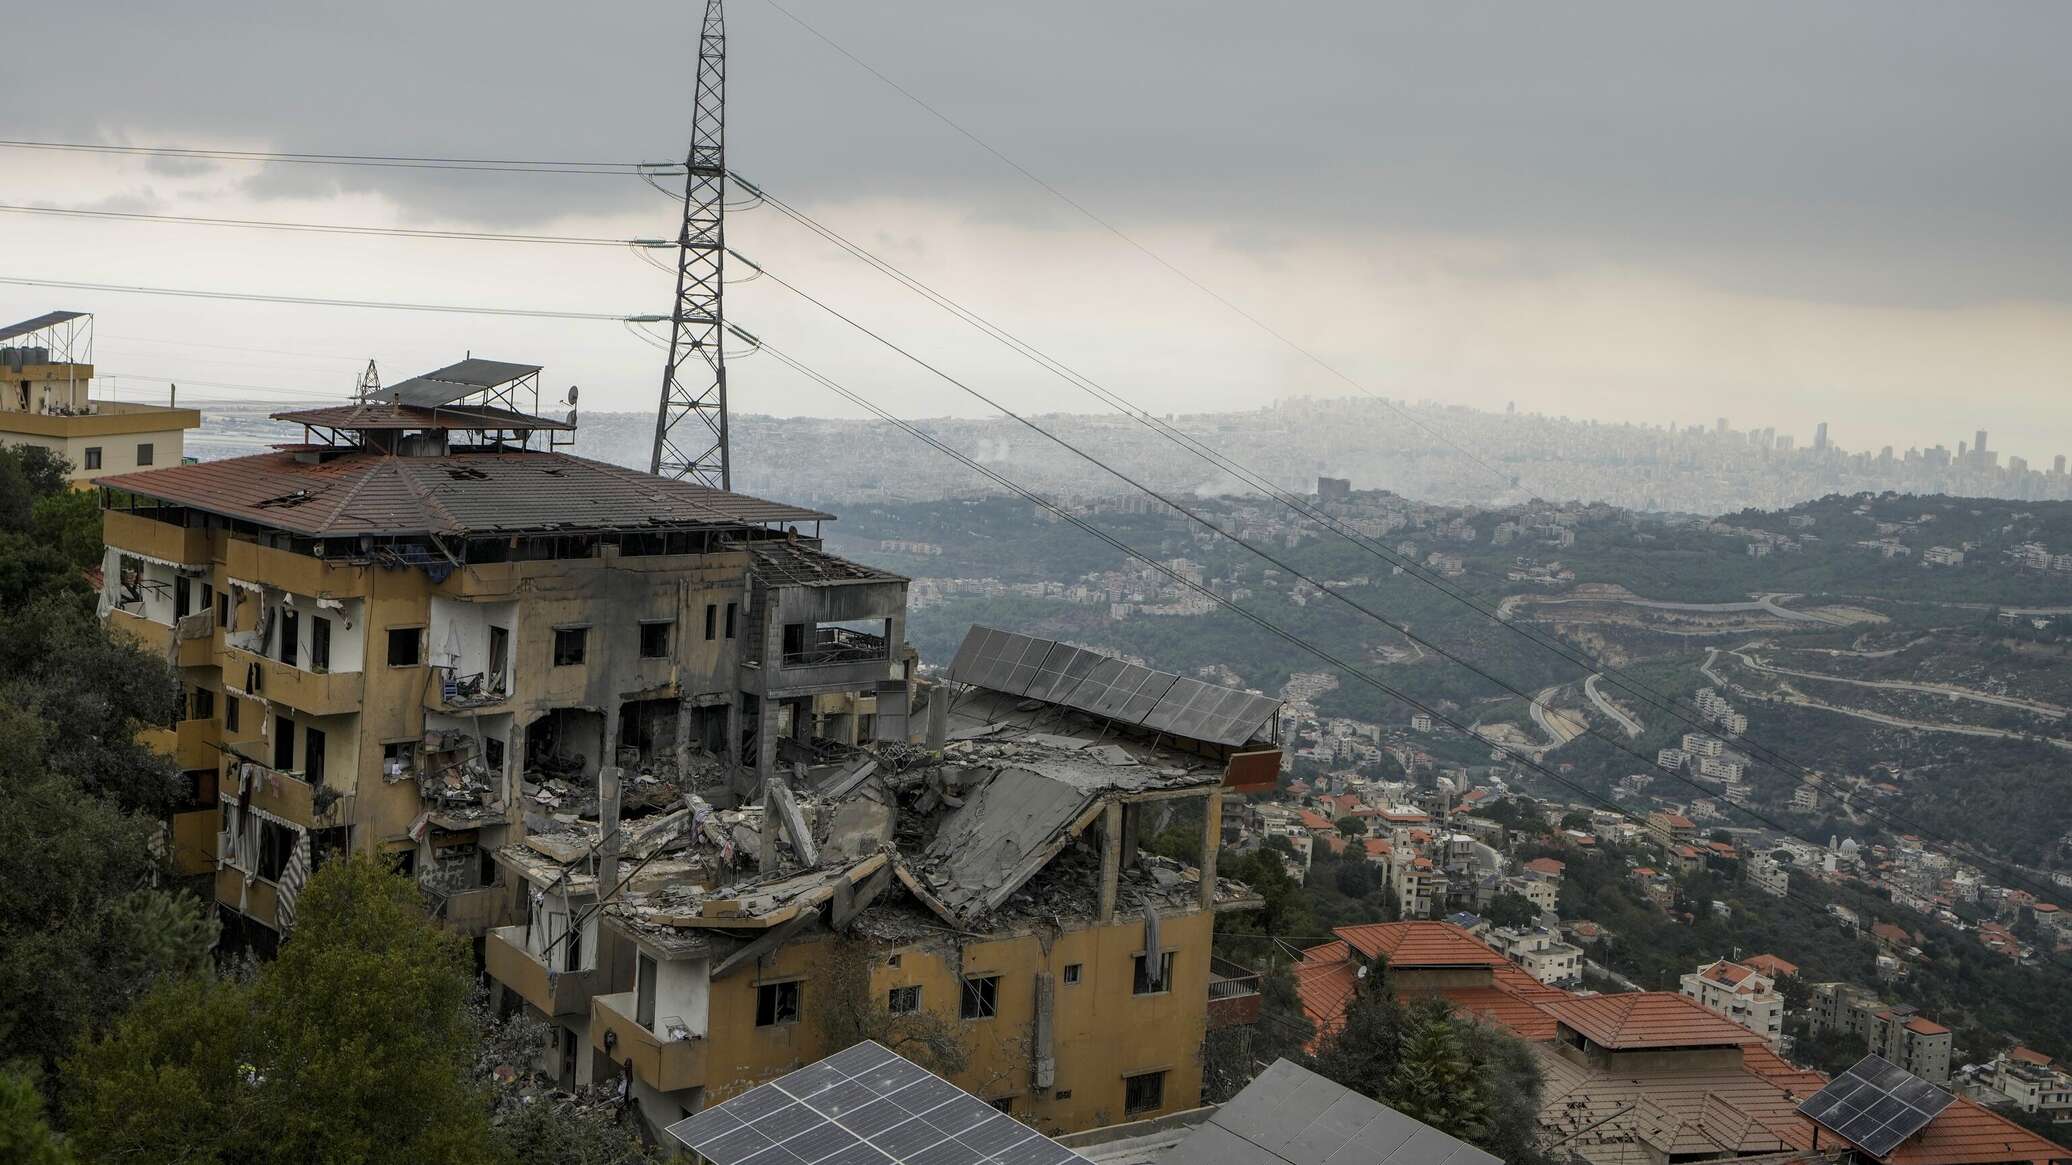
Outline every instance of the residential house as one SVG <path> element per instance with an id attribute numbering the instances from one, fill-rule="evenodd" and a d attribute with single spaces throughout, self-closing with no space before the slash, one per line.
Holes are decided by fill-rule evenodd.
<path id="1" fill-rule="evenodd" d="M 1759 1035 L 1774 1048 L 1782 1038 L 1785 1004 L 1772 979 L 1750 966 L 1722 959 L 1705 965 L 1681 977 L 1681 993 L 1710 1010 Z"/>

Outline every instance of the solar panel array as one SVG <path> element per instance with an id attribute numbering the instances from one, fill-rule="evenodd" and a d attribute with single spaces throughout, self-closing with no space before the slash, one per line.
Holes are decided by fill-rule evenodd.
<path id="1" fill-rule="evenodd" d="M 1876 1055 L 1868 1055 L 1800 1105 L 1797 1111 L 1873 1156 L 1886 1157 L 1906 1139 L 1922 1129 L 1955 1100 L 1951 1094 Z"/>
<path id="2" fill-rule="evenodd" d="M 864 1042 L 680 1121 L 666 1131 L 714 1165 L 1083 1165 L 1086 1160 L 945 1080 L 873 1042 Z"/>
<path id="3" fill-rule="evenodd" d="M 1226 745 L 1242 745 L 1257 736 L 1279 706 L 1274 699 L 1160 671 L 1052 641 L 974 625 L 959 648 L 949 669 L 952 680 L 1014 695 L 1032 697 L 1148 729 Z"/>

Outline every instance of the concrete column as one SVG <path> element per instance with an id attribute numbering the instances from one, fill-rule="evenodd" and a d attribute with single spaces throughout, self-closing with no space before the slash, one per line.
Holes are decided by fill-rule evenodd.
<path id="1" fill-rule="evenodd" d="M 766 782 L 774 777 L 778 743 L 780 703 L 766 698 L 760 701 L 758 724 L 757 751 L 755 773 L 758 783 Z"/>
<path id="2" fill-rule="evenodd" d="M 724 756 L 730 764 L 738 767 L 742 762 L 741 742 L 742 722 L 741 693 L 735 692 L 730 694 L 726 717 Z"/>
<path id="3" fill-rule="evenodd" d="M 1218 789 L 1210 792 L 1204 800 L 1204 826 L 1202 838 L 1202 859 L 1200 863 L 1200 904 L 1203 910 L 1213 909 L 1217 876 L 1217 866 L 1221 832 L 1222 791 Z"/>
<path id="4" fill-rule="evenodd" d="M 793 717 L 792 730 L 792 741 L 803 746 L 809 745 L 813 735 L 812 730 L 815 702 L 813 697 L 806 697 L 791 703 Z"/>
<path id="5" fill-rule="evenodd" d="M 1121 855 L 1124 863 L 1133 866 L 1139 863 L 1141 836 L 1144 803 L 1123 803 L 1122 808 L 1122 826 Z"/>
<path id="6" fill-rule="evenodd" d="M 938 684 L 930 689 L 927 716 L 927 728 L 926 747 L 931 751 L 940 751 L 945 747 L 948 727 L 949 695 L 946 685 Z"/>
<path id="7" fill-rule="evenodd" d="M 600 805 L 601 842 L 599 852 L 598 901 L 606 901 L 617 883 L 620 852 L 619 822 L 622 770 L 616 765 L 600 766 L 598 786 Z"/>
<path id="8" fill-rule="evenodd" d="M 1105 808 L 1102 841 L 1102 864 L 1099 909 L 1100 919 L 1104 925 L 1113 922 L 1118 897 L 1124 814 L 1122 802 L 1110 802 Z"/>
<path id="9" fill-rule="evenodd" d="M 758 871 L 767 874 L 776 869 L 778 864 L 778 839 L 780 831 L 778 819 L 778 809 L 771 792 L 774 776 L 765 776 L 760 786 L 760 797 L 762 808 L 762 819 L 758 837 Z"/>
<path id="10" fill-rule="evenodd" d="M 690 766 L 690 737 L 692 724 L 695 717 L 695 709 L 691 696 L 682 696 L 677 702 L 674 747 L 674 760 L 680 777 L 688 773 Z"/>

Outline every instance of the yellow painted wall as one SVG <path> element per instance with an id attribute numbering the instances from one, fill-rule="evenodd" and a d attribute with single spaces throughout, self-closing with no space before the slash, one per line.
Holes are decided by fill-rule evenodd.
<path id="1" fill-rule="evenodd" d="M 1143 951 L 1144 928 L 1141 918 L 1050 936 L 1023 935 L 971 942 L 960 953 L 952 941 L 885 949 L 874 958 L 873 982 L 880 1001 L 893 986 L 921 985 L 923 1009 L 955 1019 L 959 1015 L 962 976 L 1001 975 L 995 1018 L 959 1022 L 972 1062 L 953 1082 L 988 1101 L 1011 1096 L 1012 1111 L 1046 1133 L 1070 1132 L 1199 1106 L 1213 914 L 1197 912 L 1162 919 L 1161 949 L 1177 952 L 1170 991 L 1133 996 L 1134 956 Z M 814 969 L 829 938 L 790 943 L 757 968 L 740 970 L 711 984 L 705 1103 L 714 1103 L 829 1054 L 815 1018 Z M 1053 1054 L 1058 1058 L 1054 1087 L 1040 1094 L 1030 1087 L 1031 1048 L 1038 971 L 1049 971 L 1055 987 Z M 757 986 L 794 978 L 804 979 L 799 1023 L 765 1028 L 755 1027 Z M 1124 1076 L 1166 1070 L 1163 1106 L 1124 1117 Z M 1064 983 L 1065 967 L 1076 962 L 1082 969 L 1078 984 Z"/>

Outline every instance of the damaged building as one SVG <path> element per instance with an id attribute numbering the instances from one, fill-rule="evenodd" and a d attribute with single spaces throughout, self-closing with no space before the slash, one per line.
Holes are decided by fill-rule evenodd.
<path id="1" fill-rule="evenodd" d="M 1042 1131 L 1065 1132 L 1190 1109 L 1200 1104 L 1202 1037 L 1226 1005 L 1258 992 L 1257 977 L 1211 956 L 1216 912 L 1261 905 L 1248 889 L 1215 873 L 1223 794 L 1278 771 L 1278 703 L 1056 643 L 974 627 L 943 682 L 922 689 L 919 742 L 864 741 L 780 766 L 761 797 L 727 805 L 696 794 L 668 813 L 621 824 L 614 847 L 589 823 L 512 842 L 496 854 L 526 896 L 524 920 L 491 932 L 488 966 L 507 1007 L 523 1006 L 555 1023 L 543 1066 L 572 1085 L 628 1074 L 644 1118 L 659 1128 L 866 1037 L 934 1060 L 954 1082 Z M 1150 852 L 1144 842 L 1181 821 L 1200 832 L 1202 863 L 1194 867 Z"/>
<path id="2" fill-rule="evenodd" d="M 494 854 L 522 836 L 612 824 L 617 815 L 679 807 L 693 791 L 729 800 L 778 768 L 875 735 L 904 741 L 912 656 L 904 644 L 905 579 L 825 554 L 817 537 L 828 514 L 630 470 L 564 453 L 575 423 L 539 415 L 538 367 L 472 358 L 342 405 L 274 414 L 303 427 L 303 440 L 254 456 L 104 476 L 104 618 L 180 668 L 186 695 L 179 721 L 157 737 L 185 774 L 186 793 L 169 826 L 178 870 L 215 879 L 216 897 L 237 932 L 264 951 L 293 924 L 294 898 L 308 874 L 334 852 L 378 853 L 417 880 L 438 916 L 474 937 L 513 919 L 514 886 Z"/>

